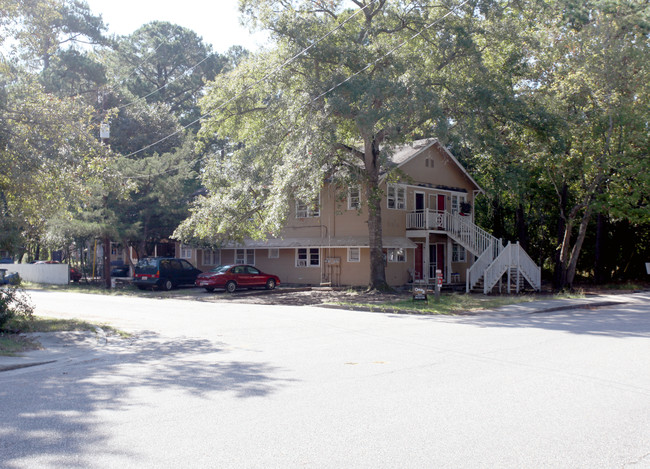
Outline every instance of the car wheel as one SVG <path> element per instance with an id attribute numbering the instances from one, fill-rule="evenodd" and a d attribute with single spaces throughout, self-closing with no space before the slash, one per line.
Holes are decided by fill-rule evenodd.
<path id="1" fill-rule="evenodd" d="M 173 287 L 173 284 L 171 280 L 167 279 L 161 284 L 161 288 L 166 291 L 170 291 Z"/>
<path id="2" fill-rule="evenodd" d="M 226 291 L 229 293 L 234 293 L 237 287 L 236 283 L 233 281 L 228 281 L 225 286 Z"/>
<path id="3" fill-rule="evenodd" d="M 214 291 L 214 287 L 204 287 L 207 292 L 212 292 Z"/>
<path id="4" fill-rule="evenodd" d="M 276 281 L 273 279 L 268 279 L 266 283 L 266 289 L 268 290 L 272 290 L 274 289 L 276 285 Z"/>

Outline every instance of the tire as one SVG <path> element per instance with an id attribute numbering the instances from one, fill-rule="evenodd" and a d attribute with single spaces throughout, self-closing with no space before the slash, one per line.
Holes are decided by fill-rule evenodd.
<path id="1" fill-rule="evenodd" d="M 206 291 L 210 293 L 214 291 L 214 287 L 204 287 Z"/>
<path id="2" fill-rule="evenodd" d="M 274 289 L 276 285 L 276 281 L 273 279 L 268 279 L 266 283 L 266 289 L 268 290 L 272 290 Z"/>
<path id="3" fill-rule="evenodd" d="M 226 283 L 225 288 L 228 293 L 233 293 L 236 291 L 237 287 L 236 283 L 235 282 L 231 280 Z"/>
<path id="4" fill-rule="evenodd" d="M 173 284 L 171 280 L 167 279 L 161 284 L 161 289 L 167 291 L 169 291 L 173 288 Z"/>

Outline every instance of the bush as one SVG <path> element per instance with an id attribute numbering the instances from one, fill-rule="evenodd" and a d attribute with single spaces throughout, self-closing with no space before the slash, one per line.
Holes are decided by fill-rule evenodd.
<path id="1" fill-rule="evenodd" d="M 9 321 L 14 318 L 19 317 L 22 319 L 31 320 L 33 315 L 33 307 L 30 302 L 30 298 L 23 289 L 15 285 L 7 285 L 0 288 L 0 330 L 5 329 Z"/>

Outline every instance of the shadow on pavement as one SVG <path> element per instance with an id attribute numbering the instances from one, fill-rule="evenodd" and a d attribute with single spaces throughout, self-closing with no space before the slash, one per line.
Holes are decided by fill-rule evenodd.
<path id="1" fill-rule="evenodd" d="M 176 405 L 183 406 L 183 396 L 214 398 L 216 393 L 230 393 L 241 399 L 249 399 L 269 395 L 292 380 L 280 377 L 284 371 L 263 362 L 232 361 L 227 359 L 228 351 L 220 344 L 202 339 L 165 340 L 151 333 L 144 333 L 135 340 L 109 339 L 105 346 L 89 348 L 86 353 L 60 360 L 53 364 L 0 373 L 0 401 L 2 405 L 2 424 L 0 428 L 0 467 L 25 467 L 25 462 L 33 458 L 37 465 L 52 467 L 87 467 L 88 461 L 84 460 L 74 464 L 74 454 L 91 454 L 100 452 L 105 443 L 99 414 L 106 411 L 119 412 L 130 410 L 134 404 L 149 394 L 154 399 L 162 393 L 180 401 Z"/>

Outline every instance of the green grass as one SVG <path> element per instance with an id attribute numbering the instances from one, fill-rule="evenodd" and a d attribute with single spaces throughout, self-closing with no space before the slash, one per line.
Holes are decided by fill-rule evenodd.
<path id="1" fill-rule="evenodd" d="M 527 295 L 498 296 L 493 297 L 456 293 L 442 295 L 437 302 L 434 295 L 429 295 L 429 301 L 413 301 L 410 297 L 383 303 L 343 302 L 337 302 L 338 305 L 367 309 L 373 311 L 434 315 L 450 315 L 495 308 L 512 304 L 542 300 L 565 298 L 580 298 L 585 296 L 579 293 L 552 295 L 537 295 L 533 294 Z"/>
<path id="2" fill-rule="evenodd" d="M 7 330 L 14 331 L 19 331 L 23 333 L 46 332 L 77 331 L 95 331 L 97 327 L 101 328 L 106 334 L 113 335 L 117 335 L 121 337 L 129 337 L 130 334 L 105 324 L 97 324 L 81 320 L 73 319 L 61 319 L 35 316 L 30 320 L 21 318 L 17 318 L 10 320 L 7 326 Z M 36 342 L 30 339 L 16 333 L 4 333 L 0 332 L 0 356 L 13 356 L 26 351 L 39 349 L 40 345 Z"/>
<path id="3" fill-rule="evenodd" d="M 12 333 L 8 333 L 0 332 L 0 356 L 15 356 L 23 352 L 30 350 L 36 350 L 40 348 L 40 345 L 35 341 L 25 337 Z"/>

